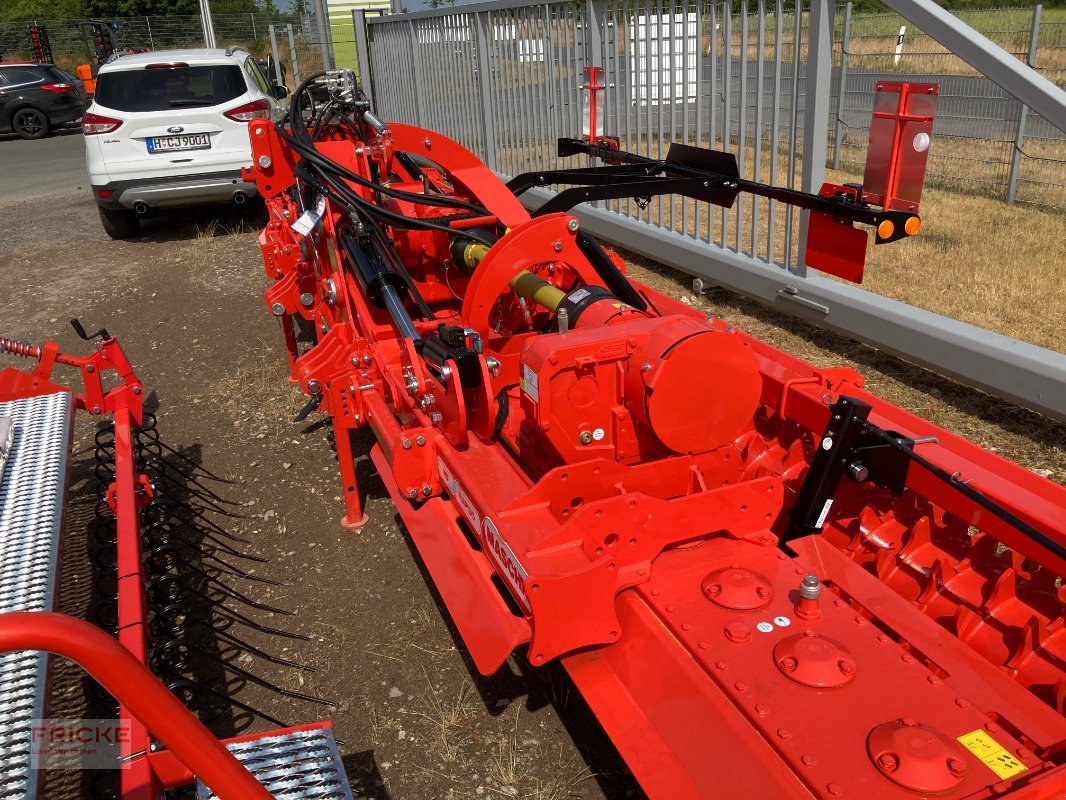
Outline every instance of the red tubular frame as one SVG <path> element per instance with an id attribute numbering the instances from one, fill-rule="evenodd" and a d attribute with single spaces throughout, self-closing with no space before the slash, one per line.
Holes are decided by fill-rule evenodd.
<path id="1" fill-rule="evenodd" d="M 144 727 L 223 800 L 272 800 L 271 796 L 262 786 L 184 705 L 171 694 L 146 667 L 123 646 L 105 633 L 89 623 L 65 615 L 48 612 L 12 612 L 0 616 L 0 652 L 23 650 L 41 650 L 62 656 L 78 664 L 120 702 L 129 713 L 143 722 Z M 134 755 L 134 763 L 148 764 L 147 753 Z"/>

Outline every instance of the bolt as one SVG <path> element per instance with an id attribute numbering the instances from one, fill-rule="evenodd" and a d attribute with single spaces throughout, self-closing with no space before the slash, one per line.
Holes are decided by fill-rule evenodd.
<path id="1" fill-rule="evenodd" d="M 427 497 L 432 494 L 432 488 L 428 485 L 424 485 L 422 488 L 422 494 Z"/>
<path id="2" fill-rule="evenodd" d="M 645 373 L 651 371 L 653 365 L 649 362 L 643 362 L 640 368 L 641 373 Z"/>
<path id="3" fill-rule="evenodd" d="M 563 248 L 563 245 L 561 241 L 557 241 L 553 244 L 553 248 L 556 253 L 561 252 Z"/>
<path id="4" fill-rule="evenodd" d="M 848 468 L 848 474 L 854 481 L 859 482 L 867 480 L 869 473 L 869 469 L 863 464 L 857 462 L 849 465 Z"/>
<path id="5" fill-rule="evenodd" d="M 408 450 L 412 449 L 412 443 L 410 439 L 404 438 L 401 443 L 403 449 Z"/>
<path id="6" fill-rule="evenodd" d="M 736 682 L 733 687 L 739 692 L 746 692 L 748 688 L 747 684 L 740 682 Z"/>
<path id="7" fill-rule="evenodd" d="M 798 662 L 796 658 L 791 656 L 788 656 L 783 658 L 778 662 L 781 669 L 785 672 L 792 672 L 797 668 Z"/>
<path id="8" fill-rule="evenodd" d="M 842 675 L 849 676 L 855 673 L 855 664 L 846 660 L 840 660 L 838 663 L 838 667 Z"/>
<path id="9" fill-rule="evenodd" d="M 783 740 L 787 740 L 791 738 L 792 734 L 788 729 L 782 728 L 777 730 L 777 736 Z"/>
<path id="10" fill-rule="evenodd" d="M 1028 749 L 1024 748 L 1018 748 L 1016 751 L 1017 756 L 1021 759 L 1027 759 L 1031 758 L 1033 754 Z"/>
<path id="11" fill-rule="evenodd" d="M 826 787 L 827 793 L 832 796 L 838 796 L 843 793 L 843 789 L 840 785 L 833 783 L 829 783 Z"/>
<path id="12" fill-rule="evenodd" d="M 499 360 L 491 356 L 486 358 L 486 366 L 492 377 L 498 377 L 501 365 Z"/>
<path id="13" fill-rule="evenodd" d="M 571 219 L 567 222 L 567 228 L 571 233 L 576 233 L 579 228 L 579 223 L 577 219 Z"/>
<path id="14" fill-rule="evenodd" d="M 370 365 L 372 361 L 371 355 L 367 354 L 363 356 L 362 360 L 364 365 Z"/>
<path id="15" fill-rule="evenodd" d="M 424 146 L 428 149 L 430 149 L 432 145 L 431 139 L 427 138 L 423 141 Z"/>
<path id="16" fill-rule="evenodd" d="M 949 771 L 956 777 L 960 777 L 966 772 L 966 766 L 960 759 L 954 758 L 949 758 L 947 764 Z"/>
<path id="17" fill-rule="evenodd" d="M 435 398 L 433 394 L 426 394 L 421 398 L 420 403 L 420 407 L 424 410 L 428 407 L 435 404 Z"/>
<path id="18" fill-rule="evenodd" d="M 95 366 L 91 364 L 87 364 L 89 365 L 86 365 L 85 369 L 87 373 L 91 374 L 95 372 Z"/>
<path id="19" fill-rule="evenodd" d="M 898 766 L 898 761 L 895 756 L 886 753 L 878 756 L 877 763 L 878 767 L 884 771 L 891 772 L 895 770 Z"/>
<path id="20" fill-rule="evenodd" d="M 416 438 L 416 443 L 420 448 L 426 444 L 426 437 L 423 435 L 418 435 Z"/>
<path id="21" fill-rule="evenodd" d="M 592 443 L 593 437 L 591 431 L 584 431 L 579 435 L 579 439 L 582 445 L 588 445 Z"/>
<path id="22" fill-rule="evenodd" d="M 965 708 L 969 707 L 969 702 L 962 698 L 956 698 L 954 702 L 957 707 L 961 708 Z"/>
<path id="23" fill-rule="evenodd" d="M 258 160 L 258 164 L 262 169 L 266 169 L 271 166 L 272 162 L 269 156 L 264 154 L 260 156 Z"/>
<path id="24" fill-rule="evenodd" d="M 413 500 L 417 499 L 418 495 L 417 490 L 413 488 L 408 490 L 407 495 L 408 499 Z"/>
<path id="25" fill-rule="evenodd" d="M 320 382 L 316 380 L 310 380 L 307 385 L 308 390 L 311 394 L 316 395 L 320 393 L 322 388 Z"/>
<path id="26" fill-rule="evenodd" d="M 313 304 L 314 299 L 312 293 L 305 292 L 300 295 L 300 301 L 302 305 L 306 308 L 310 308 Z"/>
<path id="27" fill-rule="evenodd" d="M 751 640 L 752 634 L 749 626 L 738 620 L 727 625 L 724 630 L 726 638 L 731 642 L 739 644 L 747 642 Z"/>
<path id="28" fill-rule="evenodd" d="M 756 594 L 760 599 L 764 600 L 768 600 L 772 595 L 772 590 L 768 587 L 762 586 L 758 586 L 755 590 Z"/>
<path id="29" fill-rule="evenodd" d="M 916 727 L 918 723 L 914 718 L 909 716 L 905 716 L 900 719 L 901 724 L 906 727 Z"/>
<path id="30" fill-rule="evenodd" d="M 714 597 L 720 594 L 722 587 L 718 584 L 711 584 L 705 587 L 705 592 L 708 597 Z"/>
<path id="31" fill-rule="evenodd" d="M 283 304 L 279 302 L 275 302 L 277 303 L 272 304 L 271 309 L 272 314 L 276 316 L 282 316 L 285 312 L 285 308 Z"/>
<path id="32" fill-rule="evenodd" d="M 814 756 L 806 755 L 801 756 L 801 761 L 804 765 L 809 767 L 816 765 L 816 760 L 812 757 Z"/>
<path id="33" fill-rule="evenodd" d="M 97 405 L 94 405 L 91 410 L 91 414 L 97 415 L 101 413 L 101 407 Z"/>
<path id="34" fill-rule="evenodd" d="M 141 394 L 142 390 L 140 386 L 133 386 L 131 390 L 133 395 L 138 396 Z"/>
<path id="35" fill-rule="evenodd" d="M 941 680 L 936 676 L 931 674 L 927 677 L 927 681 L 930 685 L 937 686 L 941 684 Z"/>
<path id="36" fill-rule="evenodd" d="M 430 413 L 430 417 L 431 423 L 435 425 L 439 424 L 442 420 L 443 416 L 441 412 L 434 411 Z"/>
<path id="37" fill-rule="evenodd" d="M 807 574 L 802 579 L 800 585 L 800 593 L 803 598 L 811 600 L 817 600 L 820 596 L 822 589 L 819 579 L 814 574 Z"/>
<path id="38" fill-rule="evenodd" d="M 763 704 L 757 704 L 753 707 L 758 716 L 763 717 L 767 716 L 768 712 L 768 707 Z"/>

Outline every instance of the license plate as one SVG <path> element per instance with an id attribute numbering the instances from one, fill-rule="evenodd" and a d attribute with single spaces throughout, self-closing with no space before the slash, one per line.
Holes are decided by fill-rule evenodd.
<path id="1" fill-rule="evenodd" d="M 211 146 L 209 133 L 192 134 L 158 137 L 151 137 L 147 139 L 147 151 L 151 153 L 209 149 Z"/>

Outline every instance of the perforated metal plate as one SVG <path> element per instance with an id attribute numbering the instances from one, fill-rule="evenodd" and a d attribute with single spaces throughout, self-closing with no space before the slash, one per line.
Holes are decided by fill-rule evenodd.
<path id="1" fill-rule="evenodd" d="M 52 610 L 54 601 L 60 538 L 63 520 L 72 419 L 72 396 L 65 392 L 0 403 L 0 417 L 12 418 L 12 435 L 10 449 L 0 483 L 0 612 Z M 0 800 L 22 800 L 35 797 L 38 790 L 36 764 L 30 753 L 30 729 L 32 720 L 44 717 L 48 663 L 47 654 L 28 651 L 0 655 Z"/>
<path id="2" fill-rule="evenodd" d="M 352 795 L 336 745 L 332 728 L 317 728 L 312 730 L 298 731 L 226 746 L 241 761 L 277 800 L 352 800 Z M 215 800 L 216 796 L 204 784 L 197 782 L 197 800 Z"/>

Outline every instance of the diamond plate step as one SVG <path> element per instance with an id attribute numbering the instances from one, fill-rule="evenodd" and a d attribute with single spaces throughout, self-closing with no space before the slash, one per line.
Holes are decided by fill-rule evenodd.
<path id="1" fill-rule="evenodd" d="M 68 391 L 0 403 L 0 418 L 10 418 L 10 444 L 0 483 L 0 612 L 52 610 L 54 605 L 65 498 L 73 412 L 72 397 Z M 31 754 L 31 722 L 44 716 L 47 692 L 48 656 L 33 650 L 0 655 L 0 800 L 27 800 L 38 793 L 36 760 Z"/>
<path id="2" fill-rule="evenodd" d="M 331 727 L 324 727 L 294 732 L 226 745 L 229 749 L 277 800 L 353 800 Z M 216 800 L 216 796 L 204 784 L 197 782 L 197 800 Z"/>

